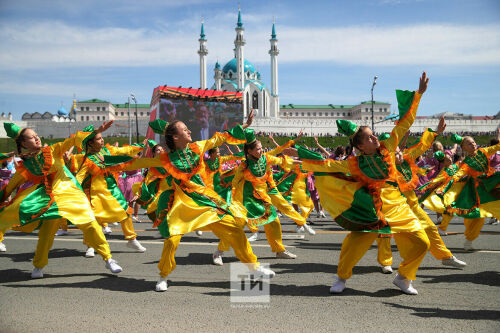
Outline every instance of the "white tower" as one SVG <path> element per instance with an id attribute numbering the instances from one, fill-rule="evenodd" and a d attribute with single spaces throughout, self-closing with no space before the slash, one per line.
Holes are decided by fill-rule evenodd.
<path id="1" fill-rule="evenodd" d="M 275 30 L 275 23 L 273 19 L 272 33 L 270 41 L 271 46 L 269 53 L 271 57 L 271 94 L 273 114 L 270 116 L 278 117 L 279 111 L 279 106 L 278 85 L 278 66 L 277 57 L 279 53 L 279 50 L 277 45 L 278 41 Z"/>
<path id="2" fill-rule="evenodd" d="M 235 50 L 237 61 L 237 87 L 238 91 L 243 91 L 245 79 L 244 74 L 244 56 L 243 47 L 246 43 L 243 34 L 244 30 L 243 25 L 241 19 L 241 12 L 239 9 L 238 16 L 238 20 L 237 25 L 235 29 L 236 33 L 236 38 L 234 42 L 235 46 Z"/>
<path id="3" fill-rule="evenodd" d="M 221 87 L 222 74 L 221 67 L 218 61 L 217 61 L 214 69 L 214 73 L 215 87 L 216 90 L 222 90 Z"/>
<path id="4" fill-rule="evenodd" d="M 200 88 L 202 89 L 206 89 L 207 87 L 206 66 L 206 57 L 208 53 L 208 49 L 206 47 L 206 43 L 207 41 L 205 37 L 204 28 L 204 24 L 202 20 L 200 37 L 199 39 L 200 47 L 198 51 L 198 53 L 200 57 Z"/>

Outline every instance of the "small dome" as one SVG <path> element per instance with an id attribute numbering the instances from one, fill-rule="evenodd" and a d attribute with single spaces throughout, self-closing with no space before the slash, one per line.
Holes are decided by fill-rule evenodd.
<path id="1" fill-rule="evenodd" d="M 237 73 L 237 60 L 238 59 L 234 58 L 228 62 L 223 68 L 223 73 L 227 73 L 230 71 L 234 72 L 232 73 Z M 244 59 L 244 71 L 246 74 L 249 70 L 252 74 L 256 72 L 254 65 L 250 62 L 248 60 Z"/>
<path id="2" fill-rule="evenodd" d="M 68 114 L 68 113 L 64 107 L 62 107 L 57 111 L 58 115 L 63 116 L 67 116 Z"/>

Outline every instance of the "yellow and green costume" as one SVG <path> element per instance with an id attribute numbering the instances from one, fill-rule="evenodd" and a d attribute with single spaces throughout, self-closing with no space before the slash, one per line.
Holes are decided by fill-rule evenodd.
<path id="1" fill-rule="evenodd" d="M 282 171 L 273 175 L 278 190 L 286 200 L 298 206 L 299 207 L 301 216 L 306 220 L 314 208 L 314 204 L 307 188 L 307 178 L 310 173 L 303 170 L 300 165 L 294 165 L 291 170 L 286 170 L 282 169 Z"/>
<path id="2" fill-rule="evenodd" d="M 234 176 L 234 170 L 222 171 L 222 165 L 230 161 L 240 161 L 244 159 L 241 152 L 240 154 L 222 156 L 217 158 L 214 162 L 208 159 L 203 162 L 204 166 L 202 174 L 202 178 L 205 184 L 209 186 L 215 190 L 226 202 L 231 203 L 231 183 Z"/>
<path id="3" fill-rule="evenodd" d="M 217 237 L 231 245 L 240 261 L 257 266 L 257 260 L 242 229 L 246 222 L 245 208 L 234 203 L 230 205 L 213 190 L 204 183 L 201 176 L 203 167 L 202 159 L 205 152 L 226 142 L 230 144 L 240 144 L 245 142 L 244 130 L 240 125 L 221 133 L 217 132 L 211 139 L 190 143 L 186 148 L 163 153 L 154 158 L 144 158 L 125 161 L 123 166 L 117 165 L 121 169 L 132 170 L 140 168 L 153 167 L 164 167 L 168 174 L 167 183 L 172 186 L 173 194 L 165 190 L 160 197 L 158 205 L 158 220 L 162 217 L 161 209 L 165 207 L 167 211 L 164 217 L 163 229 L 159 227 L 160 232 L 166 237 L 161 259 L 158 265 L 162 277 L 169 275 L 175 268 L 175 252 L 182 236 L 195 230 L 211 230 Z M 113 162 L 113 157 L 107 157 L 108 162 Z M 166 198 L 162 198 L 165 194 Z"/>
<path id="4" fill-rule="evenodd" d="M 398 90 L 396 93 L 399 105 L 400 119 L 394 128 L 389 139 L 383 141 L 375 154 L 352 156 L 343 161 L 325 160 L 318 154 L 304 149 L 298 149 L 299 157 L 303 160 L 302 169 L 315 172 L 316 184 L 322 205 L 340 225 L 351 231 L 343 241 L 337 274 L 342 279 L 349 279 L 352 274 L 352 269 L 370 247 L 379 233 L 393 233 L 397 245 L 403 260 L 399 268 L 399 274 L 409 280 L 415 280 L 417 270 L 429 247 L 429 241 L 418 219 L 402 194 L 397 183 L 398 175 L 394 159 L 394 153 L 400 140 L 413 123 L 421 96 L 418 92 L 402 91 Z M 339 120 L 338 125 L 343 125 Z"/>
<path id="5" fill-rule="evenodd" d="M 111 258 L 110 250 L 100 227 L 97 223 L 89 202 L 79 183 L 64 164 L 62 155 L 73 146 L 81 146 L 83 140 L 94 134 L 90 132 L 77 132 L 75 135 L 61 142 L 42 148 L 40 152 L 33 156 L 24 158 L 24 163 L 17 168 L 15 174 L 6 186 L 0 192 L 2 203 L 15 190 L 23 186 L 9 202 L 3 204 L 0 210 L 0 231 L 4 232 L 13 226 L 24 226 L 28 224 L 42 222 L 39 235 L 39 246 L 46 249 L 45 254 L 51 248 L 54 236 L 61 221 L 68 220 L 82 230 L 88 241 L 105 260 Z M 41 268 L 46 265 L 46 260 L 42 260 L 38 268 Z"/>
<path id="6" fill-rule="evenodd" d="M 430 148 L 437 134 L 429 128 L 422 136 L 417 144 L 403 151 L 403 162 L 396 165 L 398 176 L 397 182 L 400 189 L 408 204 L 424 229 L 430 242 L 430 252 L 436 259 L 441 260 L 449 258 L 453 256 L 442 240 L 434 223 L 420 206 L 417 196 L 414 191 L 418 184 L 419 179 L 418 176 L 421 172 L 420 168 L 416 165 L 415 160 Z M 390 243 L 390 239 L 386 238 L 379 242 L 386 242 Z M 385 255 L 393 257 L 390 252 L 384 251 Z"/>

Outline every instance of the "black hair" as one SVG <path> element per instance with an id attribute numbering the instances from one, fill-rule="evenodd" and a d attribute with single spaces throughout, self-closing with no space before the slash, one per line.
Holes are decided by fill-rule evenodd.
<path id="1" fill-rule="evenodd" d="M 79 167 L 79 168 L 75 174 L 78 174 L 79 170 L 80 171 L 84 164 L 89 154 L 90 142 L 95 140 L 95 136 L 92 138 L 87 140 L 84 147 L 85 153 L 82 161 Z"/>
<path id="2" fill-rule="evenodd" d="M 362 133 L 364 129 L 369 128 L 368 126 L 360 126 L 358 130 L 355 134 L 350 140 L 350 145 L 359 149 L 359 145 L 362 143 L 362 139 L 363 139 Z"/>
<path id="3" fill-rule="evenodd" d="M 174 122 L 169 123 L 164 132 L 165 140 L 167 147 L 172 151 L 176 150 L 175 149 L 175 143 L 173 137 L 173 136 L 177 134 L 177 123 L 181 122 L 179 120 L 172 121 Z"/>
<path id="4" fill-rule="evenodd" d="M 212 148 L 208 150 L 208 155 L 210 156 L 216 152 L 218 148 L 219 147 L 214 147 L 216 148 Z"/>
<path id="5" fill-rule="evenodd" d="M 22 146 L 22 142 L 23 142 L 25 138 L 24 137 L 25 131 L 29 128 L 23 128 L 20 132 L 18 136 L 15 140 L 17 148 L 17 152 L 20 156 L 21 154 Z"/>
<path id="6" fill-rule="evenodd" d="M 338 157 L 345 154 L 346 151 L 344 146 L 338 146 L 335 150 L 335 155 Z"/>
<path id="7" fill-rule="evenodd" d="M 495 145 L 499 143 L 499 140 L 497 138 L 493 138 L 492 140 L 491 138 L 490 144 L 491 146 Z"/>

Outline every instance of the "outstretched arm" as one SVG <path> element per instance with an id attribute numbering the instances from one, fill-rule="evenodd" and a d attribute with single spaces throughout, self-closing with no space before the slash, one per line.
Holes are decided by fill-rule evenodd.
<path id="1" fill-rule="evenodd" d="M 319 149 L 324 155 L 328 156 L 330 155 L 326 149 L 320 145 L 320 144 L 317 137 L 315 135 L 314 139 L 316 144 Z"/>

